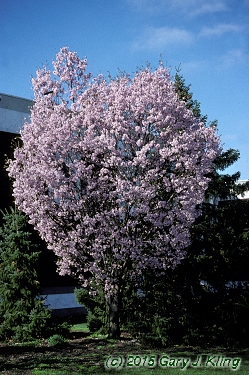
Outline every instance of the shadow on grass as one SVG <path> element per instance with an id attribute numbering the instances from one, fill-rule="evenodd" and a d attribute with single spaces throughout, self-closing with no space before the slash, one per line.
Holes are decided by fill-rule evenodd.
<path id="1" fill-rule="evenodd" d="M 70 341 L 58 347 L 51 347 L 45 344 L 39 345 L 26 345 L 21 346 L 15 345 L 0 345 L 0 372 L 11 374 L 20 374 L 24 375 L 37 374 L 57 374 L 61 375 L 68 374 L 82 374 L 91 372 L 97 374 L 105 373 L 104 366 L 104 361 L 107 356 L 115 353 L 119 353 L 124 356 L 128 353 L 163 353 L 167 353 L 173 357 L 179 356 L 190 357 L 194 357 L 198 354 L 210 354 L 221 353 L 227 356 L 234 357 L 241 357 L 245 361 L 249 361 L 249 349 L 215 348 L 183 347 L 180 346 L 169 348 L 152 348 L 138 345 L 129 338 L 124 337 L 119 341 L 89 337 L 89 333 L 75 331 L 70 333 Z"/>
<path id="2" fill-rule="evenodd" d="M 89 342 L 82 345 L 76 345 L 65 344 L 59 347 L 35 347 L 29 346 L 13 347 L 15 346 L 4 347 L 4 352 L 2 352 L 2 348 L 0 348 L 0 371 L 14 371 L 15 375 L 17 373 L 25 374 L 25 371 L 35 369 L 35 368 L 73 371 L 74 373 L 87 365 L 99 366 L 102 356 L 96 349 L 89 351 L 87 347 L 93 340 L 96 346 L 96 340 L 89 339 Z"/>
<path id="3" fill-rule="evenodd" d="M 10 373 L 17 374 L 19 373 L 24 374 L 31 374 L 30 370 L 37 369 L 49 369 L 67 371 L 71 374 L 77 374 L 81 370 L 80 374 L 85 373 L 81 371 L 89 366 L 99 367 L 102 363 L 102 371 L 105 357 L 113 350 L 122 350 L 117 342 L 103 338 L 91 338 L 89 333 L 79 331 L 72 331 L 69 336 L 69 341 L 59 346 L 48 346 L 46 343 L 34 345 L 0 345 L 0 371 L 10 371 Z M 131 339 L 124 337 L 122 340 L 124 346 L 131 348 Z"/>

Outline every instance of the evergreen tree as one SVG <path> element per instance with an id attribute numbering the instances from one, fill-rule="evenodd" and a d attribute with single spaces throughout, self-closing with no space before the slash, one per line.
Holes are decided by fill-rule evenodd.
<path id="1" fill-rule="evenodd" d="M 192 110 L 193 113 L 195 117 L 200 118 L 205 123 L 207 119 L 207 115 L 203 116 L 201 113 L 200 104 L 197 100 L 193 100 L 193 95 L 190 91 L 191 84 L 186 86 L 184 77 L 180 74 L 180 68 L 178 68 L 175 75 L 174 79 L 175 89 L 178 96 L 180 100 L 186 102 L 186 108 Z"/>
<path id="2" fill-rule="evenodd" d="M 221 266 L 225 261 L 226 267 L 226 277 L 229 280 L 235 276 L 238 280 L 243 277 L 241 267 L 245 263 L 240 259 L 240 265 L 236 272 L 234 265 L 228 268 L 229 260 L 233 265 L 239 257 L 239 249 L 244 248 L 247 240 L 248 216 L 248 202 L 238 199 L 238 195 L 243 195 L 249 188 L 249 182 L 242 184 L 237 184 L 240 177 L 240 172 L 230 175 L 223 172 L 235 162 L 239 159 L 239 150 L 229 149 L 217 156 L 214 162 L 215 167 L 209 175 L 210 180 L 208 188 L 205 193 L 205 201 L 199 206 L 202 211 L 202 215 L 197 219 L 192 227 L 192 244 L 189 249 L 188 253 L 191 254 L 191 249 L 195 249 L 195 253 L 191 256 L 196 259 L 197 254 L 201 254 L 202 261 L 209 259 L 211 266 L 207 268 L 207 264 L 202 268 L 207 271 L 202 274 L 211 281 L 211 277 L 217 268 L 217 281 L 213 280 L 214 288 L 217 287 L 222 278 Z M 178 70 L 175 76 L 175 84 L 176 90 L 180 99 L 186 101 L 186 107 L 192 110 L 195 116 L 206 122 L 208 116 L 202 116 L 200 109 L 200 104 L 197 100 L 193 100 L 193 95 L 190 91 L 190 85 L 186 86 L 185 81 L 179 70 Z M 218 121 L 214 121 L 211 125 L 216 126 Z M 213 252 L 212 257 L 209 251 Z M 247 257 L 244 251 L 243 256 Z M 236 248 L 236 256 L 234 252 Z M 217 267 L 213 266 L 217 263 Z M 201 263 L 199 258 L 199 264 Z"/>
<path id="3" fill-rule="evenodd" d="M 249 183 L 237 184 L 240 173 L 229 174 L 221 173 L 239 159 L 239 154 L 237 150 L 229 149 L 216 158 L 214 171 L 209 174 L 210 182 L 205 195 L 205 200 L 200 206 L 202 214 L 195 222 L 192 227 L 192 242 L 183 261 L 173 270 L 169 269 L 165 275 L 159 278 L 151 272 L 145 274 L 140 287 L 145 292 L 142 298 L 136 293 L 128 291 L 126 302 L 129 308 L 123 319 L 127 321 L 132 333 L 145 335 L 144 337 L 160 344 L 199 344 L 248 345 L 249 327 L 248 321 L 249 305 L 248 270 L 249 262 L 249 201 L 238 199 L 238 195 L 249 189 Z M 201 115 L 199 102 L 193 100 L 190 85 L 186 86 L 183 78 L 178 70 L 175 79 L 175 86 L 180 99 L 186 101 L 186 105 L 197 117 L 202 118 L 206 123 L 207 117 Z"/>
<path id="4" fill-rule="evenodd" d="M 27 230 L 27 218 L 22 214 L 11 207 L 10 212 L 3 212 L 3 225 L 0 229 L 0 338 L 3 340 L 10 339 L 16 341 L 24 341 L 42 336 L 45 330 L 47 321 L 50 317 L 50 313 L 44 305 L 44 301 L 39 296 L 39 282 L 37 278 L 36 266 L 38 261 L 39 253 L 31 241 L 31 235 Z"/>
<path id="5" fill-rule="evenodd" d="M 249 226 L 249 201 L 238 199 L 238 195 L 249 189 L 249 184 L 236 184 L 241 174 L 238 172 L 231 175 L 220 173 L 238 159 L 239 155 L 238 151 L 230 149 L 223 153 L 216 160 L 216 168 L 211 177 L 209 188 L 206 193 L 206 201 L 201 204 L 202 214 L 196 221 L 192 229 L 192 244 L 188 250 L 188 255 L 178 270 L 178 281 L 188 289 L 189 301 L 188 312 L 191 308 L 191 315 L 195 317 L 195 324 L 199 320 L 198 332 L 202 333 L 203 340 L 221 344 L 247 345 L 249 328 L 246 318 L 249 312 L 249 291 L 248 276 L 249 256 L 248 252 L 249 242 L 248 230 Z M 193 296 L 196 303 L 193 305 Z"/>

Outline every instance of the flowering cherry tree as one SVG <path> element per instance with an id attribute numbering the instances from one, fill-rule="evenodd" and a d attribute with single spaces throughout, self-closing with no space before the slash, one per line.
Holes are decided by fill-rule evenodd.
<path id="1" fill-rule="evenodd" d="M 137 279 L 147 267 L 161 271 L 174 266 L 181 261 L 190 242 L 189 228 L 199 213 L 196 207 L 203 199 L 208 183 L 207 175 L 213 168 L 213 161 L 220 151 L 218 138 L 213 127 L 207 127 L 187 109 L 176 93 L 168 71 L 161 63 L 154 72 L 149 66 L 132 76 L 124 75 L 107 80 L 101 75 L 94 78 L 86 72 L 87 63 L 66 47 L 61 49 L 53 63 L 54 72 L 44 68 L 37 71 L 37 77 L 33 79 L 35 101 L 31 113 L 30 122 L 25 124 L 21 134 L 22 145 L 15 150 L 14 159 L 9 162 L 8 172 L 13 179 L 13 192 L 17 206 L 29 216 L 30 221 L 58 257 L 58 269 L 61 275 L 68 274 L 78 278 L 85 287 L 92 281 L 104 290 L 109 313 L 109 337 L 119 337 L 119 307 L 123 288 L 129 278 Z"/>

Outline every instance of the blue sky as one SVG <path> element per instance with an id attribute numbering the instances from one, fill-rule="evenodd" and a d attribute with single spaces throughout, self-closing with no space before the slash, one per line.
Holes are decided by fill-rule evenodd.
<path id="1" fill-rule="evenodd" d="M 31 99 L 33 98 L 30 79 L 44 63 L 49 65 L 61 47 L 67 46 L 83 58 L 87 57 L 89 70 L 96 74 L 101 73 L 115 76 L 119 70 L 131 73 L 150 62 L 156 68 L 160 59 L 171 69 L 172 77 L 175 73 L 175 68 L 181 66 L 181 71 L 194 96 L 201 104 L 202 113 L 207 114 L 210 121 L 217 119 L 219 132 L 224 149 L 232 148 L 240 150 L 240 160 L 228 169 L 229 174 L 240 170 L 242 179 L 249 179 L 249 0 L 34 0 L 0 0 L 1 11 L 0 16 L 0 92 Z"/>

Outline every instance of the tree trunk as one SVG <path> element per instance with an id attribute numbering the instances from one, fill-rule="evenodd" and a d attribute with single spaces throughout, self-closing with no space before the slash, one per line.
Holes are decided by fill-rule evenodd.
<path id="1" fill-rule="evenodd" d="M 119 339 L 120 337 L 120 332 L 119 311 L 119 303 L 120 299 L 119 290 L 118 288 L 114 288 L 111 296 L 109 296 L 107 300 L 108 314 L 108 338 L 115 339 Z"/>

